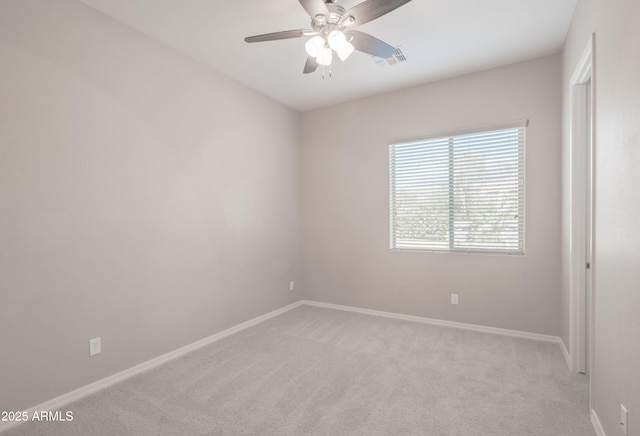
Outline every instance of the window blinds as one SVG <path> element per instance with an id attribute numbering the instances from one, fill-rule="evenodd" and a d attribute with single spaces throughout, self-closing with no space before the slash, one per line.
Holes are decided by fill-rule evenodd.
<path id="1" fill-rule="evenodd" d="M 391 248 L 407 250 L 436 250 L 482 252 L 524 253 L 524 161 L 525 127 L 521 126 L 394 145 L 390 146 Z"/>

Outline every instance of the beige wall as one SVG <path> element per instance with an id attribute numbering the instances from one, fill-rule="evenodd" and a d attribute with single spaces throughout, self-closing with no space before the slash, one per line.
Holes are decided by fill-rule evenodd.
<path id="1" fill-rule="evenodd" d="M 564 132 L 563 151 L 565 173 L 568 168 L 569 145 L 568 120 L 569 80 L 592 32 L 596 32 L 595 69 L 596 114 L 595 129 L 596 140 L 595 145 L 595 249 L 594 328 L 591 385 L 592 406 L 603 426 L 605 433 L 610 436 L 622 434 L 619 426 L 620 404 L 625 404 L 629 412 L 629 436 L 640 436 L 640 290 L 640 233 L 637 226 L 640 221 L 640 199 L 638 177 L 640 165 L 640 58 L 637 51 L 640 46 L 640 3 L 636 0 L 579 0 L 563 55 Z M 563 308 L 564 340 L 568 342 L 568 287 L 565 282 L 563 293 Z M 567 228 L 568 217 L 565 213 L 563 220 Z M 567 181 L 565 177 L 565 192 L 568 192 Z"/>
<path id="2" fill-rule="evenodd" d="M 592 404 L 608 435 L 617 434 L 620 403 L 629 408 L 630 436 L 640 436 L 640 351 L 639 234 L 640 208 L 636 179 L 640 161 L 640 59 L 636 53 L 640 37 L 634 18 L 640 16 L 640 4 L 632 0 L 580 0 L 563 54 L 351 102 L 299 115 L 71 0 L 1 0 L 0 5 L 0 367 L 0 411 L 30 407 L 303 297 L 341 304 L 561 336 L 569 347 L 568 287 L 559 265 L 566 260 L 566 212 L 560 229 L 560 186 L 568 193 L 568 81 L 592 31 L 597 33 L 596 64 L 596 274 Z M 527 255 L 507 256 L 394 252 L 388 249 L 388 144 L 442 132 L 520 118 L 531 119 L 527 134 Z M 296 276 L 296 235 L 303 235 L 298 291 L 288 291 L 288 281 Z M 89 359 L 87 339 L 102 336 L 103 354 Z M 450 292 L 460 293 L 460 306 L 449 305 Z M 560 136 L 564 171 L 561 181 Z"/>
<path id="3" fill-rule="evenodd" d="M 560 335 L 560 237 L 561 189 L 560 162 L 561 111 L 560 56 L 552 56 L 466 76 L 455 78 L 305 113 L 303 117 L 303 137 L 301 153 L 301 196 L 302 273 L 305 297 L 320 301 L 551 335 Z M 526 163 L 526 256 L 400 252 L 389 250 L 388 144 L 429 136 L 433 134 L 528 117 Z M 450 305 L 450 293 L 459 293 L 459 306 Z"/>
<path id="4" fill-rule="evenodd" d="M 289 280 L 293 279 L 296 239 L 296 169 L 299 116 L 292 111 L 116 23 L 85 6 L 69 0 L 1 0 L 0 11 L 0 410 L 22 410 L 302 298 L 299 293 L 289 291 Z M 88 357 L 88 339 L 102 336 L 103 354 Z"/>

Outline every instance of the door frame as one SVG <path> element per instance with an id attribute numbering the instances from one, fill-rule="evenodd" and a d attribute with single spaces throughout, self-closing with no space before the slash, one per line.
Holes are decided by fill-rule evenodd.
<path id="1" fill-rule="evenodd" d="M 574 71 L 570 84 L 570 214 L 569 276 L 570 298 L 570 366 L 574 372 L 585 372 L 587 367 L 587 348 L 593 355 L 593 314 L 595 289 L 594 282 L 595 260 L 594 256 L 595 238 L 595 163 L 595 73 L 594 69 L 595 47 L 595 32 L 591 37 Z M 588 306 L 586 297 L 587 273 L 591 283 L 590 303 Z M 590 194 L 590 220 L 587 220 L 587 205 L 586 198 Z M 591 339 L 588 349 L 586 342 L 587 330 Z M 587 86 L 590 82 L 590 98 L 587 98 Z M 591 237 L 587 247 L 587 231 Z M 590 261 L 590 268 L 586 268 L 586 261 Z M 588 121 L 586 114 L 592 118 Z M 589 222 L 590 228 L 586 229 Z"/>

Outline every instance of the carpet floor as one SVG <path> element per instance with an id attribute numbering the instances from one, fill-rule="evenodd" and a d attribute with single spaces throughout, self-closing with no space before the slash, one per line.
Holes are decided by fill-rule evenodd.
<path id="1" fill-rule="evenodd" d="M 149 435 L 323 435 L 546 436 L 595 436 L 588 414 L 588 378 L 568 370 L 557 344 L 443 327 L 308 306 L 302 306 L 69 405 L 63 409 L 73 411 L 73 422 L 28 422 L 9 430 L 1 436 L 46 435 L 82 436 Z"/>

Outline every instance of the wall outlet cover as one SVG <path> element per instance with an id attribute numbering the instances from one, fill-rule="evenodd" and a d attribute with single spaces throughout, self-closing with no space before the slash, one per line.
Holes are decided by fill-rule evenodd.
<path id="1" fill-rule="evenodd" d="M 90 339 L 89 344 L 90 357 L 91 356 L 93 356 L 97 354 L 101 353 L 101 339 L 99 336 L 98 338 Z"/>

